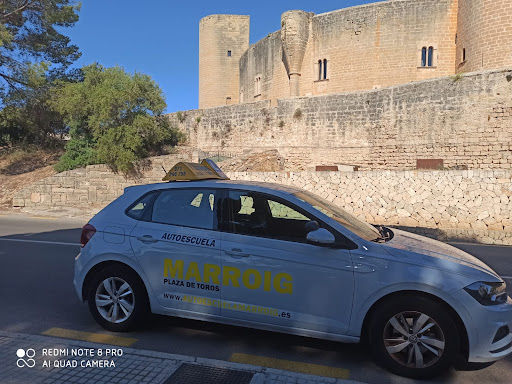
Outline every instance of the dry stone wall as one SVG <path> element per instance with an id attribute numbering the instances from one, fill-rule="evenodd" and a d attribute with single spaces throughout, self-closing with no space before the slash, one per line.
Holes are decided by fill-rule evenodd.
<path id="1" fill-rule="evenodd" d="M 480 242 L 512 245 L 512 172 L 494 170 L 466 170 L 464 171 L 401 171 L 339 172 L 281 172 L 267 173 L 245 172 L 232 172 L 227 174 L 233 179 L 272 182 L 299 187 L 317 194 L 370 223 L 405 227 L 424 234 L 442 238 L 467 239 Z"/>
<path id="2" fill-rule="evenodd" d="M 226 172 L 233 180 L 248 180 L 270 182 L 300 187 L 315 193 L 342 207 L 359 217 L 371 223 L 407 227 L 411 230 L 434 237 L 467 240 L 489 243 L 512 245 L 512 172 L 501 170 L 469 170 L 465 171 L 380 171 L 358 172 Z M 19 192 L 14 199 L 14 206 L 36 207 L 43 208 L 63 206 L 104 206 L 123 193 L 123 189 L 134 184 L 160 182 L 163 172 L 160 165 L 168 167 L 180 160 L 196 160 L 189 158 L 167 158 L 152 162 L 153 166 L 142 179 L 132 180 L 113 174 L 106 166 L 98 165 L 59 174 L 32 185 Z"/>
<path id="3" fill-rule="evenodd" d="M 121 195 L 126 187 L 134 185 L 160 182 L 165 175 L 163 167 L 168 170 L 178 162 L 183 161 L 197 161 L 197 152 L 190 151 L 177 155 L 170 155 L 154 157 L 146 165 L 142 176 L 135 178 L 127 178 L 121 174 L 114 173 L 105 165 L 90 165 L 84 168 L 62 172 L 33 184 L 17 192 L 13 199 L 13 207 L 33 207 L 37 208 L 66 206 L 71 207 L 93 205 L 97 207 L 103 207 Z"/>

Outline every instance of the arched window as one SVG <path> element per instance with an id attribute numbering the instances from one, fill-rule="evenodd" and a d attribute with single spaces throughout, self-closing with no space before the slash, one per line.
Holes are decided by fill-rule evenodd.
<path id="1" fill-rule="evenodd" d="M 426 67 L 427 63 L 427 48 L 425 47 L 422 48 L 421 57 L 421 65 L 422 67 Z"/>
<path id="2" fill-rule="evenodd" d="M 255 85 L 254 89 L 255 93 L 255 97 L 261 95 L 261 76 L 257 76 L 255 79 Z"/>
<path id="3" fill-rule="evenodd" d="M 327 59 L 319 59 L 317 63 L 315 63 L 317 74 L 317 79 L 315 80 L 319 81 L 326 80 L 327 78 Z"/>
<path id="4" fill-rule="evenodd" d="M 428 64 L 427 62 L 428 67 L 432 67 L 433 66 L 434 50 L 434 49 L 431 45 L 428 49 Z"/>

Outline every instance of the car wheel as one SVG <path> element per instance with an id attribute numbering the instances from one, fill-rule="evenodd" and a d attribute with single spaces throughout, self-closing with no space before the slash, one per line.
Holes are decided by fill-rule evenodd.
<path id="1" fill-rule="evenodd" d="M 438 376 L 449 368 L 453 363 L 459 350 L 459 337 L 456 324 L 444 307 L 432 300 L 422 296 L 403 295 L 392 299 L 380 304 L 373 313 L 369 323 L 368 336 L 369 345 L 376 362 L 391 372 L 403 376 L 417 379 Z"/>
<path id="2" fill-rule="evenodd" d="M 95 320 L 104 328 L 110 331 L 119 332 L 129 331 L 135 329 L 142 321 L 149 312 L 149 308 L 146 290 L 143 283 L 137 274 L 128 268 L 120 266 L 111 266 L 99 271 L 93 278 L 89 286 L 87 296 L 89 308 Z"/>

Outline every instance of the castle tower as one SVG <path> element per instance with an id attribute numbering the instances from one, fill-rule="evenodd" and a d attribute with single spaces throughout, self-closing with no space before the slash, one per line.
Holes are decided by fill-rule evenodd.
<path id="1" fill-rule="evenodd" d="M 456 63 L 456 72 L 458 73 L 512 66 L 512 0 L 459 0 Z"/>
<path id="2" fill-rule="evenodd" d="M 231 104 L 239 103 L 239 61 L 241 56 L 249 47 L 249 39 L 250 17 L 238 15 L 211 15 L 201 19 L 199 29 L 199 108 L 206 108 Z"/>
<path id="3" fill-rule="evenodd" d="M 300 78 L 302 71 L 302 66 L 309 37 L 309 30 L 310 14 L 304 11 L 296 10 L 283 13 L 281 19 L 281 38 L 282 42 L 284 63 L 290 80 L 290 96 L 300 96 Z"/>

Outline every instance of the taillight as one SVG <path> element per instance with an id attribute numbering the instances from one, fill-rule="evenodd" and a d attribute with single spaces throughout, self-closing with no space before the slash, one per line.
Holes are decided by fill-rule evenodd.
<path id="1" fill-rule="evenodd" d="M 86 224 L 82 229 L 81 238 L 80 240 L 81 244 L 82 249 L 88 242 L 96 232 L 96 231 L 95 227 L 90 224 Z"/>

